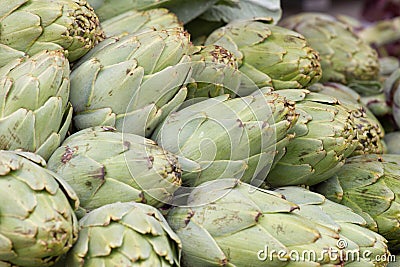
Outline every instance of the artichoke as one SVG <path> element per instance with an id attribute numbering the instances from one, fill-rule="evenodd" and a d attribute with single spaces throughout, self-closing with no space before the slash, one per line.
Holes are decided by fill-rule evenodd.
<path id="1" fill-rule="evenodd" d="M 384 130 L 380 123 L 373 113 L 361 103 L 361 97 L 355 91 L 344 85 L 336 83 L 328 83 L 324 84 L 316 84 L 309 87 L 310 90 L 335 97 L 339 100 L 341 104 L 350 110 L 353 110 L 352 116 L 352 120 L 355 125 L 356 137 L 359 143 L 355 151 L 350 156 L 362 154 L 380 154 L 385 153 L 386 147 L 383 141 L 384 135 Z"/>
<path id="2" fill-rule="evenodd" d="M 182 245 L 179 238 L 171 229 L 159 211 L 151 206 L 139 203 L 116 203 L 103 206 L 89 213 L 79 221 L 80 229 L 79 239 L 67 256 L 66 266 L 82 267 L 87 266 L 141 266 L 145 267 L 164 266 L 180 266 L 179 263 Z"/>
<path id="3" fill-rule="evenodd" d="M 264 179 L 266 174 L 273 163 L 276 153 L 284 148 L 291 136 L 287 132 L 293 125 L 297 119 L 297 115 L 294 110 L 294 104 L 287 101 L 274 92 L 268 92 L 244 97 L 231 99 L 226 95 L 208 99 L 183 108 L 176 112 L 172 113 L 156 131 L 153 138 L 161 147 L 179 156 L 183 171 L 182 180 L 185 185 L 196 186 L 206 181 L 222 178 L 239 178 L 248 183 L 259 183 L 260 178 Z"/>
<path id="4" fill-rule="evenodd" d="M 0 106 L 0 149 L 10 150 L 19 149 L 27 151 L 35 152 L 46 159 L 54 152 L 63 140 L 67 132 L 71 122 L 72 114 L 72 108 L 68 101 L 69 95 L 69 77 L 70 71 L 68 61 L 60 51 L 43 51 L 31 57 L 25 57 L 14 60 L 4 67 L 0 68 L 0 92 L 2 99 Z"/>
<path id="5" fill-rule="evenodd" d="M 144 31 L 153 29 L 160 30 L 172 28 L 178 28 L 182 26 L 175 14 L 171 13 L 166 9 L 161 8 L 157 9 L 153 9 L 146 11 L 138 11 L 132 10 L 128 11 L 104 21 L 101 24 L 105 34 L 107 37 L 116 36 L 122 37 L 131 33 L 136 33 L 140 31 Z"/>
<path id="6" fill-rule="evenodd" d="M 51 266 L 72 247 L 78 237 L 78 222 L 74 212 L 80 203 L 73 190 L 60 178 L 52 172 L 44 168 L 46 163 L 40 156 L 28 152 L 0 151 L 0 174 L 1 202 L 0 238 L 1 242 L 0 255 L 0 266 L 14 266 L 35 267 Z"/>
<path id="7" fill-rule="evenodd" d="M 305 90 L 291 89 L 277 91 L 277 93 L 296 103 L 295 108 L 300 115 L 299 119 L 290 132 L 296 136 L 289 143 L 284 154 L 268 174 L 266 181 L 266 186 L 305 185 L 311 185 L 316 184 L 332 176 L 344 163 L 346 157 L 350 156 L 359 144 L 356 134 L 356 128 L 353 122 L 354 111 L 348 109 L 344 106 L 340 104 L 339 100 L 330 96 Z"/>
<path id="8" fill-rule="evenodd" d="M 361 94 L 372 94 L 379 93 L 381 89 L 381 85 L 379 81 L 379 72 L 380 68 L 377 52 L 354 33 L 350 26 L 329 15 L 320 13 L 300 13 L 286 18 L 280 21 L 279 25 L 303 34 L 311 47 L 319 52 L 322 70 L 322 77 L 319 82 L 325 82 L 329 81 L 341 83 L 349 86 Z"/>
<path id="9" fill-rule="evenodd" d="M 218 185 L 199 187 L 192 192 L 186 207 L 177 207 L 172 209 L 167 216 L 168 223 L 181 239 L 183 247 L 182 254 L 182 265 L 194 267 L 199 266 L 341 266 L 352 262 L 358 266 L 385 266 L 385 262 L 376 262 L 373 256 L 389 256 L 384 238 L 376 233 L 363 227 L 365 223 L 364 219 L 346 207 L 327 200 L 323 196 L 299 187 L 290 187 L 282 188 L 276 192 L 259 189 L 235 180 L 227 179 L 218 181 Z M 356 254 L 359 258 L 346 257 L 350 251 Z M 362 257 L 369 252 L 368 258 Z"/>
<path id="10" fill-rule="evenodd" d="M 25 53 L 32 55 L 43 50 L 59 50 L 64 49 L 68 58 L 71 62 L 75 61 L 85 54 L 103 39 L 103 33 L 100 27 L 97 16 L 89 5 L 85 0 L 20 0 L 18 1 L 3 1 L 0 5 L 0 60 L 0 67 L 6 64 L 10 59 L 19 57 Z"/>
<path id="11" fill-rule="evenodd" d="M 253 80 L 258 87 L 272 86 L 276 89 L 303 88 L 316 82 L 321 78 L 321 69 L 318 53 L 310 47 L 302 35 L 292 31 L 275 25 L 271 25 L 269 20 L 263 19 L 231 22 L 227 25 L 216 30 L 210 34 L 205 43 L 206 45 L 211 44 L 220 45 L 231 51 L 237 57 L 239 64 L 239 70 Z"/>
<path id="12" fill-rule="evenodd" d="M 244 92 L 240 91 L 241 81 L 244 77 L 238 69 L 237 61 L 233 54 L 223 47 L 216 45 L 210 45 L 206 46 L 196 46 L 191 57 L 193 64 L 193 70 L 191 78 L 192 82 L 188 85 L 188 94 L 187 98 L 206 98 L 213 97 L 225 94 L 229 94 L 233 97 L 239 94 L 247 94 Z M 255 84 L 252 89 L 247 91 L 257 90 Z"/>
<path id="13" fill-rule="evenodd" d="M 146 203 L 153 206 L 160 207 L 172 200 L 172 195 L 178 188 L 180 184 L 181 169 L 175 156 L 159 147 L 152 141 L 143 137 L 131 134 L 125 134 L 117 132 L 112 127 L 98 127 L 85 129 L 70 136 L 64 142 L 54 153 L 48 161 L 48 168 L 62 176 L 76 192 L 80 200 L 80 214 L 94 209 L 104 205 L 120 201 L 125 202 L 132 201 Z"/>
<path id="14" fill-rule="evenodd" d="M 189 81 L 192 65 L 191 67 L 189 54 L 192 48 L 188 34 L 180 29 L 171 29 L 160 31 L 154 30 L 136 34 L 127 35 L 121 38 L 109 38 L 100 43 L 76 64 L 71 74 L 71 90 L 70 99 L 75 111 L 74 126 L 79 130 L 95 126 L 113 126 L 119 131 L 146 136 L 150 136 L 155 127 L 172 111 L 184 101 L 188 90 L 183 86 Z"/>
<path id="15" fill-rule="evenodd" d="M 400 155 L 395 155 L 385 154 L 383 155 L 366 155 L 349 158 L 344 166 L 331 178 L 315 187 L 315 190 L 323 194 L 328 198 L 351 208 L 368 222 L 368 227 L 373 230 L 378 232 L 388 240 L 389 247 L 392 252 L 400 252 L 400 246 Z"/>

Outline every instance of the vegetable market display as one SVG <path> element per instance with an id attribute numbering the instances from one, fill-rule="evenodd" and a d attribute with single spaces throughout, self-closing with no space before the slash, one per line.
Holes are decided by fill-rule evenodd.
<path id="1" fill-rule="evenodd" d="M 396 1 L 376 1 L 378 13 L 371 16 L 371 1 L 366 1 L 364 16 L 359 18 L 315 12 L 286 15 L 278 0 L 255 1 L 251 0 L 119 0 L 0 0 L 0 267 L 38 267 L 223 266 L 237 267 L 258 266 L 399 266 L 400 244 L 400 58 L 395 47 L 400 43 L 399 18 L 381 7 L 382 3 Z"/>

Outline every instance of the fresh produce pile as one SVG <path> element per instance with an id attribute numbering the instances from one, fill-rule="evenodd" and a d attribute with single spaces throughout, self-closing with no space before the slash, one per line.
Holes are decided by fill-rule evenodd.
<path id="1" fill-rule="evenodd" d="M 0 266 L 42 267 L 51 266 L 85 267 L 172 266 L 398 266 L 400 251 L 400 58 L 393 48 L 400 42 L 400 16 L 386 12 L 368 23 L 362 19 L 314 12 L 283 17 L 279 0 L 258 1 L 248 0 L 119 0 L 0 0 L 0 242 Z M 371 18 L 371 1 L 366 1 L 365 18 Z"/>

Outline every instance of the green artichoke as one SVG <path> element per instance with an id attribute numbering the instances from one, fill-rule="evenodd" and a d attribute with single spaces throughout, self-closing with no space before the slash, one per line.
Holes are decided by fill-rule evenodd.
<path id="1" fill-rule="evenodd" d="M 316 186 L 315 190 L 323 194 L 328 198 L 351 208 L 368 222 L 368 227 L 373 230 L 378 232 L 388 240 L 389 247 L 392 252 L 400 252 L 400 155 L 395 155 L 385 154 L 383 155 L 366 155 L 349 158 L 344 166 L 330 179 Z"/>
<path id="2" fill-rule="evenodd" d="M 311 47 L 319 52 L 322 70 L 322 77 L 320 82 L 332 81 L 347 85 L 361 94 L 374 94 L 380 92 L 381 86 L 379 79 L 379 72 L 380 68 L 379 63 L 378 56 L 375 50 L 366 43 L 353 32 L 350 26 L 327 14 L 319 13 L 300 13 L 286 18 L 279 22 L 279 25 L 298 32 L 304 36 Z"/>
<path id="3" fill-rule="evenodd" d="M 192 48 L 188 33 L 178 29 L 158 31 L 148 31 L 141 33 L 128 35 L 121 38 L 108 38 L 95 47 L 80 61 L 76 64 L 71 74 L 71 90 L 70 99 L 75 111 L 74 125 L 78 130 L 101 125 L 116 127 L 118 131 L 136 134 L 144 136 L 149 136 L 157 125 L 172 111 L 180 105 L 186 98 L 187 90 L 184 86 L 189 80 L 192 67 L 189 55 Z"/>
<path id="4" fill-rule="evenodd" d="M 11 59 L 19 57 L 25 53 L 32 55 L 43 50 L 59 50 L 64 49 L 70 62 L 75 61 L 85 54 L 96 45 L 99 41 L 103 39 L 103 33 L 100 27 L 97 16 L 85 0 L 19 0 L 17 1 L 1 1 L 0 6 L 0 66 L 4 65 Z"/>
<path id="5" fill-rule="evenodd" d="M 67 256 L 66 266 L 82 267 L 97 266 L 127 266 L 125 267 L 134 266 L 150 267 L 159 266 L 179 266 L 182 246 L 179 238 L 171 229 L 164 218 L 158 210 L 148 205 L 137 203 L 116 203 L 103 206 L 89 213 L 79 221 L 80 229 L 79 239 Z"/>
<path id="6" fill-rule="evenodd" d="M 316 84 L 308 88 L 312 91 L 322 93 L 337 98 L 344 107 L 355 112 L 352 113 L 352 120 L 355 126 L 356 134 L 356 138 L 358 141 L 358 145 L 355 151 L 349 156 L 353 156 L 361 154 L 380 154 L 385 153 L 386 147 L 383 141 L 384 135 L 385 133 L 383 127 L 373 113 L 361 103 L 361 96 L 353 90 L 346 86 L 338 83 L 325 83 L 324 85 L 320 84 Z"/>
<path id="7" fill-rule="evenodd" d="M 233 97 L 238 94 L 249 94 L 246 92 L 242 92 L 240 87 L 243 76 L 239 70 L 238 72 L 238 66 L 237 61 L 233 54 L 223 47 L 215 45 L 210 45 L 206 46 L 196 46 L 192 55 L 193 70 L 191 78 L 193 82 L 188 85 L 188 94 L 187 98 L 206 98 L 213 97 L 225 94 L 229 94 Z M 257 86 L 253 86 L 252 90 L 247 90 L 250 92 L 257 89 Z"/>
<path id="8" fill-rule="evenodd" d="M 232 22 L 227 25 L 216 30 L 210 34 L 205 43 L 206 45 L 213 44 L 222 46 L 229 50 L 235 55 L 239 62 L 239 70 L 253 80 L 258 87 L 272 86 L 276 89 L 303 88 L 316 82 L 321 78 L 321 69 L 318 53 L 310 47 L 302 35 L 287 29 L 274 25 L 270 24 L 271 20 L 264 19 Z"/>
<path id="9" fill-rule="evenodd" d="M 171 202 L 173 193 L 178 189 L 181 183 L 181 170 L 175 156 L 159 147 L 152 141 L 143 137 L 131 134 L 125 134 L 117 132 L 112 127 L 99 127 L 85 129 L 74 134 L 65 140 L 61 147 L 57 149 L 48 161 L 48 168 L 62 176 L 76 192 L 80 200 L 80 213 L 92 210 L 101 206 L 119 201 L 124 202 L 132 201 L 146 203 L 153 206 L 159 207 Z"/>
<path id="10" fill-rule="evenodd" d="M 183 108 L 176 112 L 172 113 L 156 131 L 153 138 L 163 148 L 180 156 L 183 171 L 182 180 L 184 185 L 196 186 L 206 181 L 222 178 L 239 178 L 246 182 L 259 183 L 260 177 L 264 178 L 272 164 L 276 153 L 284 148 L 288 141 L 292 136 L 287 133 L 297 119 L 297 115 L 294 110 L 294 104 L 274 92 L 270 92 L 238 98 L 230 99 L 228 95 L 224 95 L 206 100 Z"/>
<path id="11" fill-rule="evenodd" d="M 186 207 L 177 207 L 172 209 L 167 216 L 168 223 L 181 239 L 183 247 L 182 254 L 182 266 L 229 266 L 233 267 L 278 266 L 348 266 L 386 266 L 386 262 L 376 262 L 374 256 L 389 256 L 384 237 L 372 231 L 363 227 L 365 223 L 364 219 L 346 207 L 327 200 L 323 196 L 299 187 L 290 187 L 282 188 L 277 192 L 264 190 L 233 180 L 218 180 L 218 185 L 199 187 L 192 192 Z M 345 257 L 351 252 L 361 257 L 357 258 Z M 336 257 L 327 252 L 336 253 Z M 362 256 L 368 254 L 366 258 Z"/>
<path id="12" fill-rule="evenodd" d="M 68 251 L 76 241 L 78 234 L 78 223 L 74 211 L 79 206 L 79 201 L 73 190 L 60 178 L 52 172 L 44 168 L 46 163 L 40 156 L 28 152 L 6 151 L 0 151 L 0 204 L 1 215 L 0 226 L 0 266 L 11 266 L 38 267 L 51 266 L 60 259 L 60 257 Z"/>
<path id="13" fill-rule="evenodd" d="M 266 186 L 306 185 L 311 185 L 316 184 L 332 176 L 344 163 L 346 157 L 350 156 L 359 144 L 353 119 L 354 111 L 348 109 L 340 103 L 337 99 L 330 96 L 305 90 L 291 89 L 277 91 L 280 95 L 285 97 L 289 100 L 295 102 L 295 109 L 300 115 L 299 119 L 290 132 L 296 136 L 289 143 L 284 154 L 281 158 L 268 174 L 266 181 Z"/>
<path id="14" fill-rule="evenodd" d="M 183 26 L 179 21 L 175 14 L 171 13 L 166 9 L 160 8 L 158 9 L 153 9 L 145 11 L 140 11 L 132 10 L 128 11 L 104 21 L 101 24 L 105 34 L 107 37 L 116 36 L 122 37 L 131 33 L 136 33 L 140 31 L 144 31 L 153 29 L 160 30 L 174 28 L 179 28 Z"/>
<path id="15" fill-rule="evenodd" d="M 71 122 L 72 114 L 72 108 L 68 101 L 70 91 L 69 84 L 69 77 L 70 71 L 68 61 L 60 51 L 43 51 L 31 57 L 25 57 L 14 60 L 4 67 L 0 68 L 0 92 L 1 96 L 0 113 L 0 149 L 10 150 L 19 149 L 37 153 L 46 159 L 54 152 L 63 140 L 67 132 Z"/>

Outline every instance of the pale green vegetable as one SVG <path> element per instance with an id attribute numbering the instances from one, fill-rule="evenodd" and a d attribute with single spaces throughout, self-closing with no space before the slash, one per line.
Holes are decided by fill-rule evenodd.
<path id="1" fill-rule="evenodd" d="M 224 47 L 233 53 L 237 59 L 239 64 L 239 70 L 252 79 L 258 87 L 271 86 L 275 89 L 280 89 L 303 88 L 316 82 L 321 78 L 321 69 L 318 53 L 310 47 L 305 38 L 299 33 L 271 24 L 271 20 L 265 19 L 259 19 L 255 20 L 241 20 L 229 23 L 229 24 L 216 30 L 209 35 L 205 43 L 207 45 L 212 44 Z"/>
<path id="2" fill-rule="evenodd" d="M 155 207 L 159 207 L 172 202 L 173 194 L 179 187 L 181 183 L 181 170 L 176 156 L 157 146 L 154 141 L 132 134 L 116 132 L 112 127 L 97 127 L 83 130 L 71 135 L 54 153 L 48 161 L 48 168 L 62 176 L 75 191 L 80 200 L 80 212 L 86 212 L 107 204 L 118 202 L 128 202 L 132 201 L 146 203 Z"/>
<path id="3" fill-rule="evenodd" d="M 0 66 L 5 65 L 10 59 L 19 57 L 25 53 L 32 55 L 43 50 L 60 50 L 64 49 L 69 61 L 75 61 L 85 54 L 104 38 L 102 29 L 101 30 L 99 21 L 91 6 L 84 0 L 20 0 L 16 1 L 1 1 L 0 6 L 0 60 Z"/>
<path id="4" fill-rule="evenodd" d="M 391 252 L 399 252 L 400 250 L 400 180 L 400 155 L 385 154 L 383 155 L 366 155 L 349 158 L 346 163 L 332 178 L 317 186 L 316 190 L 332 200 L 347 206 L 363 217 L 368 223 L 368 227 L 385 237 L 388 241 Z"/>
<path id="5" fill-rule="evenodd" d="M 189 56 L 193 47 L 190 41 L 189 34 L 181 29 L 170 29 L 159 31 L 153 30 L 135 34 L 130 34 L 120 38 L 109 38 L 100 43 L 75 65 L 71 75 L 71 90 L 70 99 L 76 114 L 73 121 L 75 126 L 78 130 L 101 125 L 115 127 L 120 131 L 146 136 L 150 136 L 155 128 L 168 114 L 174 110 L 185 100 L 187 93 L 186 85 L 189 81 L 192 69 Z"/>
<path id="6" fill-rule="evenodd" d="M 59 176 L 45 168 L 46 162 L 39 156 L 29 152 L 0 151 L 0 230 L 0 266 L 13 266 L 36 267 L 52 266 L 56 262 L 71 248 L 78 238 L 78 222 L 74 212 L 79 206 L 79 201 L 77 196 L 68 184 L 63 181 Z"/>
<path id="7" fill-rule="evenodd" d="M 165 267 L 170 266 L 180 266 L 180 259 L 182 246 L 179 238 L 171 229 L 159 211 L 152 207 L 144 204 L 132 203 L 120 203 L 108 204 L 90 212 L 79 221 L 80 228 L 80 232 L 78 240 L 76 244 L 68 254 L 65 266 L 84 267 L 95 266 L 100 267 L 117 266 L 132 267 L 136 266 L 149 267 L 161 266 Z"/>
<path id="8" fill-rule="evenodd" d="M 232 267 L 253 266 L 334 266 L 343 264 L 347 266 L 385 266 L 386 262 L 376 262 L 374 256 L 389 256 L 385 238 L 364 227 L 366 221 L 346 207 L 325 199 L 322 195 L 314 193 L 299 187 L 290 187 L 280 188 L 274 192 L 260 189 L 234 180 L 229 179 L 215 182 L 196 188 L 188 198 L 187 207 L 175 207 L 168 213 L 167 218 L 168 223 L 181 239 L 183 247 L 182 256 L 182 265 L 194 267 L 201 266 L 228 266 Z M 354 251 L 360 258 L 352 258 L 338 257 L 342 252 L 344 256 L 346 251 Z M 336 254 L 330 254 L 326 251 L 336 251 Z M 367 257 L 363 256 L 365 252 L 369 252 Z"/>
<path id="9" fill-rule="evenodd" d="M 10 150 L 19 149 L 37 153 L 47 160 L 64 139 L 71 123 L 72 115 L 72 107 L 68 101 L 70 90 L 69 78 L 70 70 L 68 61 L 60 51 L 43 51 L 31 57 L 24 57 L 14 60 L 0 69 L 0 94 L 1 98 L 0 107 L 0 149 Z"/>

